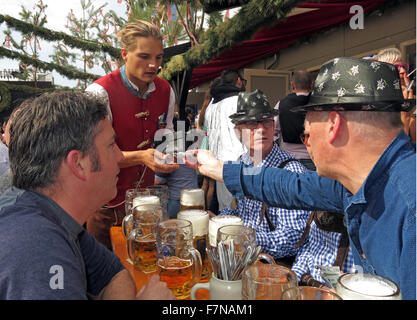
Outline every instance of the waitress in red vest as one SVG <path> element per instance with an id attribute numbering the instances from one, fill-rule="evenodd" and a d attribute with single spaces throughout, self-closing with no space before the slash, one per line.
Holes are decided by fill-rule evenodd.
<path id="1" fill-rule="evenodd" d="M 126 25 L 118 34 L 122 45 L 121 54 L 125 64 L 120 68 L 96 81 L 87 87 L 86 91 L 100 95 L 108 101 L 109 116 L 117 136 L 116 141 L 125 158 L 119 164 L 121 168 L 117 185 L 118 194 L 115 198 L 89 218 L 87 222 L 87 230 L 99 241 L 105 245 L 111 250 L 110 234 L 109 233 L 111 226 L 120 225 L 125 214 L 124 207 L 125 190 L 136 187 L 146 187 L 154 184 L 154 172 L 168 173 L 178 168 L 177 164 L 164 164 L 158 160 L 165 156 L 152 148 L 152 144 L 160 116 L 167 118 L 167 129 L 173 129 L 172 122 L 174 112 L 175 96 L 173 90 L 168 82 L 158 77 L 157 73 L 162 63 L 163 53 L 162 36 L 157 26 L 145 21 L 136 21 Z"/>

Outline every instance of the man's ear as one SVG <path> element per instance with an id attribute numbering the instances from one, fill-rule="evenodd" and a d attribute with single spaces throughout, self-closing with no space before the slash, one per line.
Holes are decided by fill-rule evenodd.
<path id="1" fill-rule="evenodd" d="M 86 173 L 88 169 L 86 166 L 87 162 L 85 156 L 84 158 L 81 152 L 82 151 L 75 150 L 71 150 L 67 155 L 65 160 L 72 173 L 78 178 L 84 181 L 87 179 Z"/>
<path id="2" fill-rule="evenodd" d="M 340 135 L 342 127 L 342 121 L 343 121 L 342 117 L 339 113 L 335 111 L 331 111 L 329 114 L 328 120 L 329 128 L 328 126 L 329 141 L 330 143 L 334 143 L 335 139 Z"/>
<path id="3" fill-rule="evenodd" d="M 128 51 L 124 48 L 121 49 L 121 54 L 122 58 L 124 61 L 125 62 L 126 62 L 128 53 Z"/>

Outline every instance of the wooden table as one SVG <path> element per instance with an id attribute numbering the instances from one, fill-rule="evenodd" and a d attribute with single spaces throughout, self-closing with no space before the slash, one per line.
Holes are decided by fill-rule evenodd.
<path id="1" fill-rule="evenodd" d="M 133 278 L 135 282 L 136 288 L 136 292 L 138 292 L 142 286 L 146 285 L 152 275 L 157 273 L 156 272 L 150 273 L 144 273 L 134 268 L 132 263 L 128 260 L 127 245 L 126 240 L 123 235 L 121 227 L 112 227 L 110 230 L 110 234 L 113 251 L 119 258 L 124 266 L 129 271 Z M 199 289 L 196 293 L 196 298 L 199 300 L 209 300 L 209 294 L 208 290 L 203 289 Z"/>

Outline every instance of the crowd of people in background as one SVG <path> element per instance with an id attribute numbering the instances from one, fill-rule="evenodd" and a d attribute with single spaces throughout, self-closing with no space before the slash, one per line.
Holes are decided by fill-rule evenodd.
<path id="1" fill-rule="evenodd" d="M 180 191 L 185 188 L 202 188 L 205 193 L 205 206 L 210 215 L 238 215 L 246 225 L 256 230 L 257 244 L 279 264 L 293 269 L 300 284 L 321 287 L 326 286 L 318 266 L 335 266 L 345 273 L 363 271 L 385 276 L 398 283 L 405 299 L 415 299 L 415 189 L 415 153 L 416 131 L 415 94 L 409 75 L 411 71 L 396 48 L 384 49 L 371 58 L 335 58 L 323 65 L 316 79 L 306 70 L 293 70 L 291 81 L 292 92 L 278 101 L 270 101 L 258 87 L 247 93 L 243 70 L 227 69 L 210 83 L 197 115 L 187 108 L 184 119 L 179 118 L 173 89 L 169 83 L 157 76 L 163 57 L 162 37 L 157 27 L 143 20 L 126 25 L 120 32 L 124 66 L 97 80 L 86 89 L 86 93 L 67 91 L 46 94 L 24 103 L 3 121 L 0 149 L 0 238 L 2 242 L 0 253 L 0 299 L 72 299 L 105 298 L 174 299 L 173 295 L 156 275 L 136 296 L 133 280 L 112 251 L 109 233 L 110 228 L 121 224 L 125 213 L 123 200 L 127 188 L 167 184 L 169 191 L 168 215 L 175 219 L 180 206 Z M 169 161 L 168 152 L 157 148 L 164 140 L 158 129 L 174 132 L 174 137 L 184 148 L 170 150 L 173 155 L 186 150 L 187 155 L 197 157 L 197 165 L 186 159 L 185 164 Z M 64 290 L 56 291 L 49 288 L 50 265 L 71 264 Z M 195 129 L 202 137 L 196 149 L 193 141 L 187 141 L 187 133 Z"/>

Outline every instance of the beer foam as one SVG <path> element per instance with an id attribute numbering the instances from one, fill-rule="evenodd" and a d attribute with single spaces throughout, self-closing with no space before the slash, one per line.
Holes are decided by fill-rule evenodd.
<path id="1" fill-rule="evenodd" d="M 181 191 L 180 202 L 181 204 L 185 206 L 192 206 L 204 204 L 204 191 L 201 189 L 184 189 Z"/>
<path id="2" fill-rule="evenodd" d="M 192 223 L 193 233 L 193 237 L 206 235 L 208 231 L 209 217 L 208 213 L 206 211 L 200 210 L 184 210 L 178 212 L 177 217 L 179 219 L 188 220 Z"/>
<path id="3" fill-rule="evenodd" d="M 243 225 L 243 221 L 240 217 L 231 215 L 220 215 L 214 217 L 209 220 L 209 240 L 210 244 L 212 247 L 216 247 L 217 232 L 219 228 L 225 225 Z"/>
<path id="4" fill-rule="evenodd" d="M 150 195 L 151 196 L 141 196 L 134 198 L 132 204 L 132 208 L 134 208 L 139 205 L 148 204 L 155 204 L 159 205 L 160 204 L 160 200 L 159 197 Z"/>
<path id="5" fill-rule="evenodd" d="M 394 294 L 395 292 L 394 288 L 387 283 L 384 282 L 377 279 L 367 278 L 363 278 L 359 279 L 352 279 L 351 281 L 347 281 L 344 285 L 351 290 L 365 295 L 380 296 L 388 296 Z"/>

